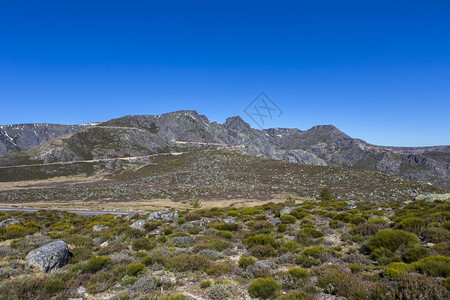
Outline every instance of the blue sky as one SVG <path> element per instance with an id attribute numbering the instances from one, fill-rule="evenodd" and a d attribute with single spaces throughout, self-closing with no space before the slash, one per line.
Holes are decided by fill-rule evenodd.
<path id="1" fill-rule="evenodd" d="M 229 116 L 239 115 L 255 126 L 242 110 L 262 91 L 266 92 L 283 111 L 282 116 L 266 121 L 266 127 L 295 127 L 305 130 L 317 124 L 332 124 L 348 134 L 375 144 L 407 146 L 450 144 L 450 1 L 386 1 L 382 0 L 328 1 L 97 1 L 18 1 L 0 2 L 0 124 L 43 122 L 70 124 L 104 120 L 129 114 L 157 114 L 184 109 L 194 109 L 216 121 L 223 122 Z"/>

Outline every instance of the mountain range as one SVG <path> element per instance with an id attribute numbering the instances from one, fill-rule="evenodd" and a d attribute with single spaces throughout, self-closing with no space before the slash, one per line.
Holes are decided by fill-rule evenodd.
<path id="1" fill-rule="evenodd" d="M 12 181 L 56 176 L 105 172 L 115 174 L 131 167 L 129 162 L 141 164 L 148 163 L 153 155 L 177 152 L 184 153 L 192 149 L 219 149 L 236 151 L 242 154 L 301 164 L 323 166 L 340 167 L 381 172 L 407 179 L 429 183 L 450 189 L 450 146 L 420 147 L 393 147 L 372 145 L 362 140 L 353 138 L 331 125 L 319 125 L 305 131 L 287 128 L 254 129 L 239 116 L 228 118 L 225 123 L 214 122 L 194 111 L 178 111 L 160 115 L 144 115 L 126 116 L 104 122 L 76 125 L 30 124 L 0 126 L 0 174 L 0 181 Z M 26 171 L 21 166 L 31 166 Z M 102 162 L 101 167 L 94 164 Z"/>

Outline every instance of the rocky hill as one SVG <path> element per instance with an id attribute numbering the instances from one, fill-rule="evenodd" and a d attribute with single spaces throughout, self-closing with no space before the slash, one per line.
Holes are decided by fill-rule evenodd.
<path id="1" fill-rule="evenodd" d="M 0 156 L 5 155 L 12 152 L 16 152 L 26 150 L 46 142 L 59 136 L 65 134 L 87 128 L 96 125 L 97 123 L 91 124 L 70 125 L 50 124 L 27 124 L 5 125 L 0 126 Z"/>
<path id="2" fill-rule="evenodd" d="M 330 125 L 316 126 L 308 130 L 274 128 L 265 130 L 254 129 L 239 117 L 228 118 L 224 124 L 211 121 L 194 111 L 180 111 L 161 115 L 148 115 L 128 116 L 104 122 L 96 126 L 65 134 L 29 150 L 4 156 L 0 160 L 1 180 L 15 180 L 26 174 L 18 168 L 10 169 L 3 167 L 14 165 L 26 165 L 53 164 L 51 175 L 85 173 L 93 166 L 87 166 L 87 162 L 94 163 L 99 161 L 108 162 L 107 171 L 114 173 L 122 168 L 116 165 L 123 165 L 125 159 L 147 163 L 146 156 L 171 152 L 185 152 L 192 148 L 203 148 L 207 147 L 232 149 L 244 154 L 310 165 L 344 167 L 362 170 L 380 171 L 407 179 L 428 182 L 448 188 L 450 187 L 450 146 L 425 147 L 421 148 L 403 148 L 375 146 L 358 139 L 354 139 Z M 57 165 L 61 162 L 81 162 L 76 164 Z M 106 170 L 97 168 L 94 172 Z M 45 173 L 49 173 L 47 165 Z"/>

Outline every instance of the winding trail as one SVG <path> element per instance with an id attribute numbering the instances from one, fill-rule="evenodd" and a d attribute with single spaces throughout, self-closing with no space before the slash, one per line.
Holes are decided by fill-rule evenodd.
<path id="1" fill-rule="evenodd" d="M 79 163 L 90 163 L 101 162 L 118 160 L 122 160 L 127 161 L 136 160 L 142 158 L 147 158 L 162 155 L 180 155 L 185 153 L 187 152 L 173 152 L 169 153 L 160 153 L 142 156 L 129 157 L 113 158 L 104 158 L 88 160 L 79 160 L 75 161 L 59 162 L 46 163 L 38 164 L 18 165 L 10 166 L 0 166 L 0 169 L 15 168 L 29 167 L 40 166 L 63 165 L 67 165 Z"/>
<path id="2" fill-rule="evenodd" d="M 40 210 L 59 211 L 65 211 L 79 215 L 84 216 L 109 215 L 107 214 L 116 215 L 127 215 L 132 214 L 141 213 L 143 212 L 137 211 L 121 211 L 117 210 L 117 211 L 97 210 L 93 210 L 71 209 L 62 209 L 32 208 L 28 208 L 22 207 L 24 208 L 6 207 L 0 207 L 0 211 L 14 211 L 30 213 L 36 212 Z"/>

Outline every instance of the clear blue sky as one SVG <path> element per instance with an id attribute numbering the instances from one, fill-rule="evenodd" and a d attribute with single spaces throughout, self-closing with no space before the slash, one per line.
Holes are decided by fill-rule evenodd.
<path id="1" fill-rule="evenodd" d="M 382 0 L 328 1 L 169 1 L 17 1 L 0 2 L 0 124 L 43 122 L 70 124 L 104 120 L 129 114 L 157 114 L 184 109 L 194 109 L 221 123 L 229 116 L 240 115 L 247 121 L 251 121 L 242 111 L 260 91 L 265 91 L 285 113 L 267 123 L 267 127 L 296 127 L 304 130 L 319 124 L 332 124 L 350 135 L 375 144 L 409 146 L 450 144 L 450 1 L 386 1 Z"/>

